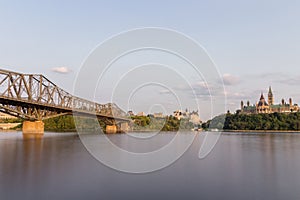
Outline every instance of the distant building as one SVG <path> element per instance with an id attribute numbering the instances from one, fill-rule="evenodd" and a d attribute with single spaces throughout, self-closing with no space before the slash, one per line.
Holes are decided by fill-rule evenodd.
<path id="1" fill-rule="evenodd" d="M 184 112 L 180 110 L 177 110 L 173 112 L 174 116 L 177 120 L 180 120 L 184 118 L 184 119 L 188 118 L 188 111 L 187 110 Z"/>
<path id="2" fill-rule="evenodd" d="M 190 119 L 188 120 L 194 124 L 200 124 L 201 122 L 198 112 L 199 111 L 194 111 L 190 112 L 186 109 L 185 111 L 178 110 L 173 112 L 174 113 L 174 117 L 178 120 L 185 119 Z"/>
<path id="3" fill-rule="evenodd" d="M 130 116 L 134 116 L 134 115 L 133 111 L 128 111 L 128 113 L 126 113 Z"/>
<path id="4" fill-rule="evenodd" d="M 199 116 L 198 111 L 195 111 L 191 112 L 189 116 L 190 116 L 190 120 L 188 120 L 194 124 L 201 124 L 201 121 Z"/>
<path id="5" fill-rule="evenodd" d="M 154 113 L 153 116 L 155 118 L 164 118 L 166 116 L 162 115 L 164 114 L 160 112 L 158 113 Z"/>
<path id="6" fill-rule="evenodd" d="M 139 114 L 138 112 L 136 116 L 145 116 L 147 115 L 143 112 L 139 112 Z"/>
<path id="7" fill-rule="evenodd" d="M 298 112 L 299 110 L 299 108 L 297 104 L 293 104 L 292 99 L 293 98 L 289 98 L 289 102 L 287 104 L 283 98 L 280 104 L 274 104 L 274 96 L 271 87 L 269 87 L 268 98 L 268 103 L 265 99 L 263 94 L 262 92 L 259 101 L 254 105 L 250 105 L 250 103 L 248 100 L 246 105 L 245 106 L 243 101 L 241 101 L 241 108 L 240 112 L 243 113 L 249 114 L 258 113 L 272 113 L 276 112 L 281 113 L 285 113 Z"/>

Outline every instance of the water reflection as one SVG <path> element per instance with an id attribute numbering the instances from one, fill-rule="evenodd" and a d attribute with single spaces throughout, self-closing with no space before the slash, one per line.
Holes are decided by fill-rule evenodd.
<path id="1" fill-rule="evenodd" d="M 0 199 L 76 199 L 185 199 L 291 199 L 300 199 L 300 134 L 223 134 L 213 151 L 205 159 L 199 160 L 197 156 L 198 151 L 205 134 L 200 134 L 189 150 L 179 160 L 169 167 L 154 173 L 134 175 L 117 172 L 101 164 L 90 155 L 81 143 L 77 135 L 72 133 L 57 134 L 47 132 L 43 138 L 23 138 L 22 133 L 0 133 Z M 124 140 L 122 135 L 111 135 L 112 139 L 116 145 L 126 145 L 128 141 Z M 158 146 L 155 141 L 150 143 L 143 141 L 143 145 L 147 146 L 151 149 Z M 162 143 L 169 140 L 171 136 L 167 136 Z"/>

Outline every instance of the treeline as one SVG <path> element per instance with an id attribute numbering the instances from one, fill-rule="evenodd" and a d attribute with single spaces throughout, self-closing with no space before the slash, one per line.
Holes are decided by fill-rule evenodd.
<path id="1" fill-rule="evenodd" d="M 44 120 L 44 127 L 45 131 L 76 131 L 75 123 L 73 117 L 74 116 L 58 116 L 60 117 L 56 117 Z"/>
<path id="2" fill-rule="evenodd" d="M 134 121 L 132 128 L 133 131 L 172 131 L 185 130 L 189 130 L 193 128 L 195 126 L 187 119 L 183 119 L 179 120 L 173 116 L 169 116 L 162 118 L 156 118 L 148 116 L 133 116 L 130 118 Z"/>
<path id="3" fill-rule="evenodd" d="M 1 120 L 0 118 L 0 123 L 20 123 L 24 121 L 20 118 L 2 118 Z"/>
<path id="4" fill-rule="evenodd" d="M 76 117 L 76 126 L 75 124 L 74 117 L 70 115 L 67 116 L 61 116 L 44 120 L 44 127 L 45 131 L 49 131 L 68 132 L 74 132 L 78 130 L 79 129 L 80 130 L 93 131 L 100 128 L 99 123 L 102 128 L 106 128 L 103 122 L 99 120 L 97 124 L 97 119 L 90 118 L 84 117 Z"/>
<path id="5" fill-rule="evenodd" d="M 173 116 L 169 116 L 164 118 L 156 118 L 148 116 L 134 116 L 130 118 L 133 120 L 132 129 L 134 131 L 171 131 L 186 130 L 190 130 L 195 126 L 187 119 L 183 119 L 179 120 Z M 100 128 L 98 124 L 105 130 L 105 125 L 102 121 L 98 121 L 98 123 L 95 119 L 87 118 L 78 118 L 76 122 L 76 127 L 73 116 L 61 116 L 44 120 L 44 125 L 45 131 L 63 131 L 67 132 L 71 131 L 75 131 L 79 129 L 84 130 L 90 130 L 92 131 Z"/>
<path id="6" fill-rule="evenodd" d="M 282 113 L 260 114 L 239 114 L 241 113 L 233 114 L 228 113 L 225 115 L 216 117 L 213 120 L 203 124 L 204 128 L 208 128 L 212 122 L 217 125 L 217 128 L 228 130 L 268 130 L 281 131 L 279 130 L 288 131 L 300 131 L 300 112 L 295 113 Z"/>
<path id="7" fill-rule="evenodd" d="M 173 116 L 169 116 L 162 118 L 156 118 L 148 116 L 133 116 L 131 118 L 133 122 L 131 125 L 132 131 L 170 131 L 187 130 L 191 130 L 195 126 L 187 119 L 183 119 L 179 120 Z M 43 120 L 44 124 L 44 131 L 65 132 L 74 132 L 78 130 L 91 131 L 97 130 L 101 127 L 105 131 L 105 124 L 100 120 L 84 117 L 76 117 L 76 126 L 75 124 L 74 117 L 70 115 L 65 116 L 61 116 L 47 119 Z M 2 120 L 6 122 L 6 123 L 11 122 L 22 122 L 22 119 L 12 119 L 10 120 Z M 21 129 L 22 127 L 22 123 L 16 128 Z M 99 126 L 100 123 L 100 127 Z"/>

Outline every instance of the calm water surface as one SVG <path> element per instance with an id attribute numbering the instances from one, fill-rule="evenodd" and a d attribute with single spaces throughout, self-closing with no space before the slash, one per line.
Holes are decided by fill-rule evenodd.
<path id="1" fill-rule="evenodd" d="M 212 152 L 203 160 L 198 160 L 198 152 L 205 133 L 199 134 L 191 147 L 180 159 L 170 166 L 156 172 L 144 174 L 127 174 L 113 170 L 103 165 L 93 158 L 87 151 L 76 134 L 72 133 L 46 133 L 43 139 L 23 139 L 21 132 L 0 133 L 0 200 L 13 199 L 32 200 L 39 199 L 87 199 L 140 199 L 223 199 L 268 199 L 272 200 L 281 199 L 300 199 L 300 134 L 223 134 Z M 138 149 L 143 151 L 160 147 L 175 135 L 171 133 L 157 135 L 151 142 L 144 141 Z M 117 145 L 125 146 L 128 139 L 125 135 L 111 135 L 110 140 Z"/>

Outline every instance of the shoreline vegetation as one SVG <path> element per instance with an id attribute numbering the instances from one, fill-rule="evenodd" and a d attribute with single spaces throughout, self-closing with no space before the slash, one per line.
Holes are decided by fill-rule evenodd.
<path id="1" fill-rule="evenodd" d="M 155 118 L 147 116 L 135 116 L 130 118 L 133 120 L 132 126 L 132 130 L 129 132 L 151 132 L 159 130 L 162 131 L 176 131 L 180 129 L 185 130 L 190 130 L 195 126 L 187 120 L 177 120 L 174 116 L 169 116 L 165 118 Z M 102 121 L 98 120 L 98 124 L 96 119 L 86 118 L 79 118 L 76 121 L 76 126 L 75 124 L 73 116 L 60 116 L 60 117 L 44 120 L 45 131 L 69 132 L 76 132 L 77 129 L 89 131 L 94 131 L 100 129 L 105 130 L 106 126 Z"/>
<path id="2" fill-rule="evenodd" d="M 191 121 L 190 123 L 189 119 L 183 119 L 179 120 L 175 117 L 174 116 L 170 116 L 159 118 L 152 117 L 148 116 L 132 116 L 131 118 L 133 121 L 132 130 L 130 131 L 135 132 L 140 132 L 161 131 L 165 131 L 163 132 L 171 131 L 186 130 L 190 130 L 194 128 L 195 126 Z"/>
<path id="3" fill-rule="evenodd" d="M 190 130 L 194 128 L 194 124 L 187 119 L 183 119 L 179 120 L 174 117 L 175 116 L 170 116 L 162 118 L 156 118 L 148 116 L 132 116 L 131 119 L 133 123 L 131 124 L 132 128 L 129 132 L 142 132 L 165 131 L 163 132 L 171 131 L 186 130 Z M 90 118 L 80 117 L 76 119 L 76 125 L 73 116 L 61 116 L 44 120 L 43 119 L 44 125 L 44 131 L 63 132 L 75 132 L 79 129 L 80 130 L 93 131 L 100 129 L 105 130 L 105 125 L 102 121 Z M 23 119 L 12 119 L 10 120 L 0 120 L 0 123 L 17 122 L 21 124 L 16 127 L 11 130 L 22 130 L 22 125 Z"/>
<path id="4" fill-rule="evenodd" d="M 222 130 L 222 132 L 227 133 L 300 133 L 300 131 L 286 130 Z"/>
<path id="5" fill-rule="evenodd" d="M 274 113 L 246 114 L 238 113 L 232 114 L 228 112 L 227 114 L 220 115 L 202 124 L 202 127 L 205 129 L 212 127 L 217 129 L 221 129 L 225 131 L 236 131 L 245 132 L 257 131 L 264 132 L 262 131 L 279 132 L 295 132 L 300 131 L 300 112 L 290 113 Z"/>
<path id="6" fill-rule="evenodd" d="M 274 132 L 279 133 L 287 133 L 300 132 L 300 112 L 290 113 L 281 113 L 259 114 L 247 114 L 237 113 L 233 114 L 229 113 L 217 116 L 211 120 L 209 120 L 196 127 L 200 130 L 207 131 L 207 130 L 227 132 L 239 132 L 241 133 L 246 132 L 255 133 L 253 132 L 262 133 L 270 133 Z M 183 130 L 193 130 L 196 126 L 187 119 L 183 119 L 179 120 L 173 116 L 169 116 L 162 118 L 156 118 L 148 116 L 132 116 L 132 129 L 128 132 L 146 132 L 161 131 L 165 132 Z M 77 129 L 91 131 L 95 131 L 101 127 L 105 131 L 105 124 L 99 120 L 95 128 L 96 119 L 86 118 L 80 118 L 75 125 L 73 116 L 61 116 L 59 117 L 51 118 L 44 121 L 44 125 L 45 131 L 62 132 L 76 132 Z M 0 119 L 0 123 L 21 123 L 18 125 L 10 130 L 22 130 L 22 119 Z"/>

